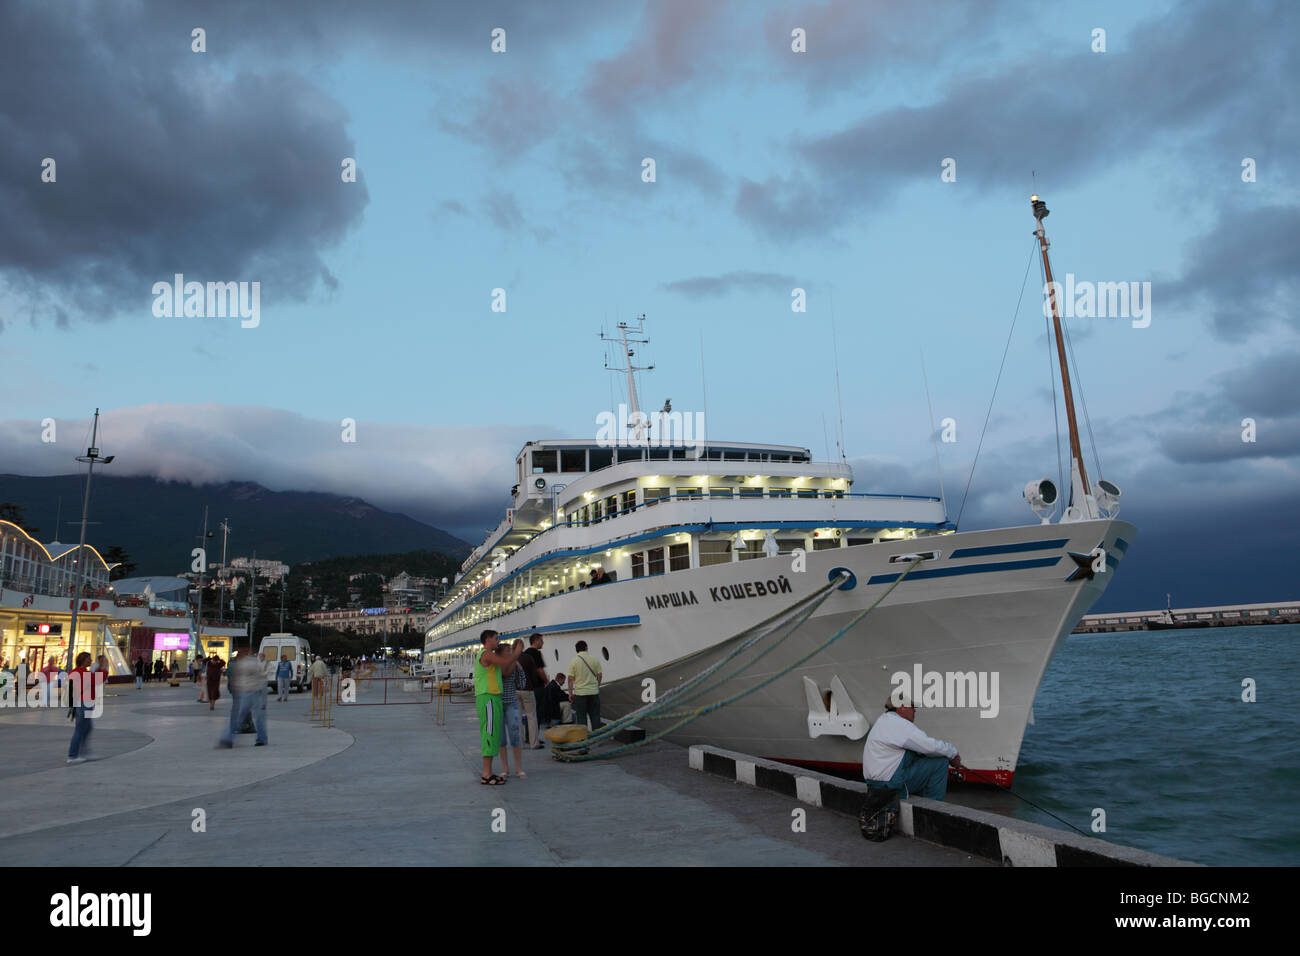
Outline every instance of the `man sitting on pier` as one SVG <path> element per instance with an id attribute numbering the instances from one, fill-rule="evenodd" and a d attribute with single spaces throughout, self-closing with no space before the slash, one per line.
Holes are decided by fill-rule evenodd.
<path id="1" fill-rule="evenodd" d="M 914 724 L 915 708 L 909 698 L 896 690 L 885 702 L 886 713 L 877 719 L 866 739 L 863 756 L 863 776 L 868 783 L 896 790 L 905 790 L 907 794 L 941 800 L 946 796 L 947 766 L 960 766 L 960 756 L 954 744 L 929 737 Z"/>
<path id="2" fill-rule="evenodd" d="M 475 660 L 473 675 L 476 707 L 480 723 L 482 764 L 481 785 L 503 785 L 507 779 L 492 772 L 492 762 L 499 752 L 504 718 L 502 700 L 502 666 L 512 664 L 521 654 L 522 646 L 503 652 L 497 650 L 499 639 L 497 631 L 489 629 L 481 633 L 483 650 Z"/>

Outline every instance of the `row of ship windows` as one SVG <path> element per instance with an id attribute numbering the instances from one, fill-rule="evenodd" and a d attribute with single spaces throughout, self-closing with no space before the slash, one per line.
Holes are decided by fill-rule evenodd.
<path id="1" fill-rule="evenodd" d="M 616 448 L 569 449 L 537 451 L 531 452 L 531 470 L 533 474 L 557 473 L 574 473 L 598 470 L 615 463 L 646 460 L 685 460 L 787 463 L 810 462 L 810 456 L 802 454 L 777 454 L 715 449 L 706 449 L 698 452 L 682 448 L 654 447 L 620 447 Z"/>
<path id="2" fill-rule="evenodd" d="M 631 579 L 690 569 L 689 544 L 682 543 L 648 548 L 631 554 Z M 762 539 L 754 539 L 741 542 L 738 548 L 731 538 L 723 539 L 703 539 L 699 541 L 699 563 L 701 567 L 732 562 L 732 551 L 739 551 L 739 559 L 743 561 L 765 557 Z M 872 545 L 876 539 L 872 537 L 812 538 L 812 550 L 818 551 L 846 546 Z M 775 538 L 780 554 L 784 555 L 807 546 L 804 538 Z M 434 635 L 437 636 L 463 626 L 461 622 L 466 609 L 462 609 L 452 620 L 446 622 Z M 569 585 L 566 591 L 572 591 L 584 585 Z M 543 571 L 545 575 L 553 572 Z"/>
<path id="3" fill-rule="evenodd" d="M 649 548 L 631 555 L 631 575 L 633 579 L 673 571 L 685 570 L 690 567 L 689 544 L 682 543 Z M 740 561 L 764 558 L 763 539 L 753 539 L 737 543 L 729 539 L 711 540 L 702 538 L 698 543 L 700 567 L 732 562 L 732 553 L 738 551 Z M 807 545 L 804 538 L 775 538 L 780 554 L 788 554 Z M 841 547 L 842 538 L 812 539 L 812 550 L 817 551 Z M 856 538 L 847 538 L 846 546 L 870 545 L 876 539 L 868 537 Z"/>
<path id="4" fill-rule="evenodd" d="M 645 488 L 642 494 L 644 506 L 652 506 L 671 497 L 681 500 L 728 499 L 734 497 L 737 491 L 739 498 L 784 498 L 843 498 L 846 494 L 841 490 L 806 488 L 742 486 L 738 489 L 720 486 L 710 486 L 706 492 L 698 487 L 681 487 L 674 489 L 665 487 Z M 637 491 L 629 490 L 591 503 L 571 511 L 566 518 L 568 525 L 594 523 L 636 510 L 637 504 Z"/>

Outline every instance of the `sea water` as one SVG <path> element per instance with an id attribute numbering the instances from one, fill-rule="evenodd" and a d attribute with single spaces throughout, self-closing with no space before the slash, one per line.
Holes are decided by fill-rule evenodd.
<path id="1" fill-rule="evenodd" d="M 1036 723 L 1027 727 L 1012 790 L 1094 837 L 1189 861 L 1213 865 L 1300 865 L 1300 625 L 1290 624 L 1068 636 L 1048 666 L 1033 708 Z M 961 787 L 950 790 L 949 801 L 1061 828 L 1065 825 L 1011 795 L 987 788 Z M 1104 833 L 1093 830 L 1099 809 L 1104 812 Z M 1244 700 L 1247 680 L 1253 683 L 1254 702 Z"/>

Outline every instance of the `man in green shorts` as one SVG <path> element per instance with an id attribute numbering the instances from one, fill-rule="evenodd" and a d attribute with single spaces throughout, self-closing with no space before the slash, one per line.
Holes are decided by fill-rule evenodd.
<path id="1" fill-rule="evenodd" d="M 492 761 L 500 750 L 503 722 L 501 667 L 512 663 L 518 658 L 522 648 L 514 648 L 504 653 L 498 651 L 498 632 L 489 629 L 482 632 L 481 639 L 483 650 L 475 662 L 473 673 L 476 705 L 480 726 L 483 763 L 481 785 L 503 785 L 506 781 L 504 777 L 492 773 Z"/>

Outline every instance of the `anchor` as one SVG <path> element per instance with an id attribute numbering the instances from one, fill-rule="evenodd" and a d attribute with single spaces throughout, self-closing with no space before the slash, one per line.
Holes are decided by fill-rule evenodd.
<path id="1" fill-rule="evenodd" d="M 806 676 L 802 678 L 809 709 L 808 726 L 810 739 L 825 735 L 843 736 L 853 740 L 861 739 L 868 733 L 869 721 L 855 706 L 838 676 L 832 676 L 829 692 L 824 694 L 815 681 Z"/>

